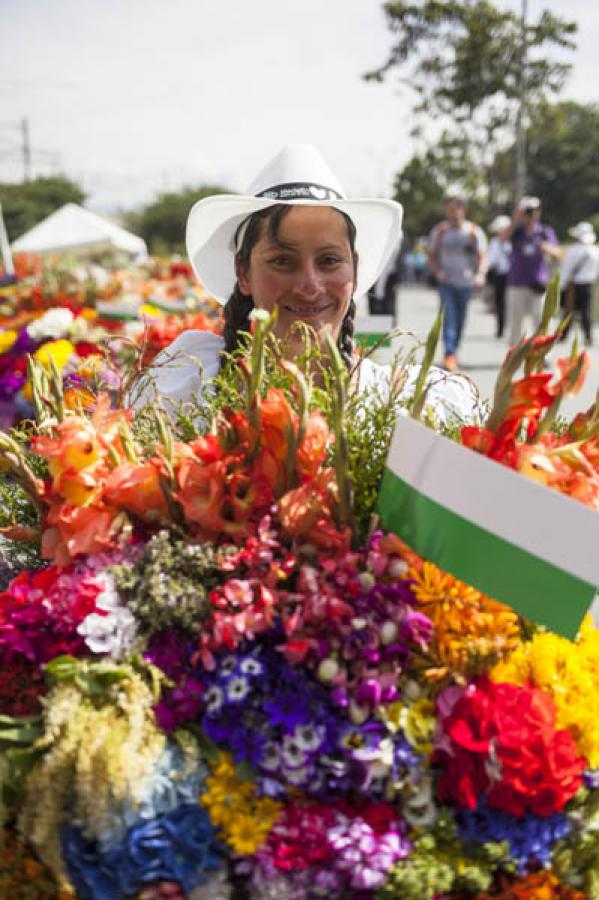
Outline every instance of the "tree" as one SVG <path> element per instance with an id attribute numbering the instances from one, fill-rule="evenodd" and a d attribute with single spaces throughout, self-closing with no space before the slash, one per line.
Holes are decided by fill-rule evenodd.
<path id="1" fill-rule="evenodd" d="M 551 58 L 550 54 L 555 48 L 572 49 L 577 24 L 543 11 L 535 22 L 524 24 L 515 12 L 500 8 L 488 0 L 424 0 L 421 4 L 401 1 L 385 3 L 383 7 L 390 30 L 398 37 L 382 67 L 365 74 L 366 79 L 381 81 L 394 69 L 406 71 L 403 81 L 415 94 L 414 135 L 426 138 L 432 122 L 468 141 L 475 163 L 487 172 L 487 190 L 492 194 L 493 182 L 491 167 L 498 147 L 512 142 L 514 126 L 524 86 L 529 110 L 556 97 L 571 66 Z M 489 204 L 495 204 L 495 198 L 490 195 Z"/>
<path id="2" fill-rule="evenodd" d="M 599 218 L 599 105 L 566 101 L 555 104 L 545 104 L 537 108 L 527 131 L 527 144 L 529 148 L 529 192 L 540 197 L 543 203 L 543 221 L 553 225 L 562 238 L 567 238 L 567 229 L 580 220 Z M 514 149 L 513 144 L 495 153 L 487 170 L 477 168 L 468 145 L 445 134 L 434 146 L 413 156 L 395 180 L 395 198 L 405 205 L 405 232 L 412 237 L 426 234 L 443 213 L 443 197 L 450 192 L 461 193 L 468 202 L 470 216 L 485 226 L 498 212 L 511 212 L 512 204 L 511 189 Z M 493 193 L 486 191 L 484 186 L 491 174 L 494 180 Z"/>
<path id="3" fill-rule="evenodd" d="M 599 215 L 599 104 L 582 104 L 569 101 L 536 109 L 528 134 L 529 158 L 529 190 L 543 200 L 543 219 L 555 227 L 562 237 L 566 237 L 566 230 L 579 221 L 593 219 Z"/>
<path id="4" fill-rule="evenodd" d="M 196 201 L 210 195 L 231 192 L 222 187 L 205 185 L 196 188 L 186 187 L 178 192 L 167 192 L 159 194 L 153 201 L 138 212 L 129 213 L 126 217 L 128 226 L 146 240 L 151 252 L 182 251 L 184 247 L 185 227 L 187 217 L 191 208 Z"/>
<path id="5" fill-rule="evenodd" d="M 52 177 L 41 177 L 21 183 L 0 183 L 0 199 L 9 239 L 14 240 L 67 202 L 83 203 L 86 195 L 76 183 L 63 176 Z"/>

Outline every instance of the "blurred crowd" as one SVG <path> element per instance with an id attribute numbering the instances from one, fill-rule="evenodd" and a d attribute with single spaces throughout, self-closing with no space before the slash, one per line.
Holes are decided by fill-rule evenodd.
<path id="1" fill-rule="evenodd" d="M 370 293 L 370 313 L 394 313 L 397 284 L 426 285 L 436 288 L 444 312 L 443 335 L 445 368 L 452 372 L 459 369 L 459 349 L 466 323 L 469 302 L 474 292 L 481 291 L 496 320 L 495 334 L 512 345 L 535 329 L 540 319 L 547 285 L 553 273 L 559 269 L 562 324 L 562 338 L 566 337 L 573 323 L 578 321 L 587 347 L 593 344 L 592 321 L 593 291 L 599 277 L 599 251 L 593 226 L 588 222 L 580 222 L 568 230 L 569 242 L 561 247 L 553 228 L 543 222 L 541 199 L 533 196 L 522 196 L 511 215 L 497 215 L 484 230 L 481 224 L 468 220 L 466 200 L 458 196 L 448 196 L 445 202 L 445 216 L 429 233 L 399 250 Z"/>

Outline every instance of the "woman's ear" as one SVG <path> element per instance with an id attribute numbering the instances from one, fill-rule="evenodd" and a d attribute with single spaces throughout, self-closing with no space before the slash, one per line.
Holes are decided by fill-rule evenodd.
<path id="1" fill-rule="evenodd" d="M 235 258 L 235 267 L 236 277 L 240 292 L 243 296 L 251 296 L 251 291 L 249 281 L 240 261 L 239 254 Z"/>

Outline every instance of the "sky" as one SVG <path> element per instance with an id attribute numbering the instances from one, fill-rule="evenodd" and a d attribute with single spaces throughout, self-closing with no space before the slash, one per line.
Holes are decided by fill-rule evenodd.
<path id="1" fill-rule="evenodd" d="M 21 124 L 25 117 L 29 124 L 33 176 L 63 172 L 81 185 L 88 195 L 88 205 L 99 210 L 131 209 L 149 201 L 159 192 L 209 182 L 242 192 L 261 168 L 285 143 L 315 143 L 351 197 L 390 195 L 394 175 L 412 155 L 410 95 L 393 74 L 382 84 L 364 81 L 360 75 L 384 63 L 392 41 L 379 0 L 160 0 L 0 0 L 2 47 L 0 58 L 0 182 L 21 180 L 23 173 Z M 528 0 L 530 18 L 544 8 L 579 22 L 578 50 L 569 57 L 576 64 L 562 96 L 585 102 L 597 101 L 599 28 L 599 6 L 587 0 Z"/>

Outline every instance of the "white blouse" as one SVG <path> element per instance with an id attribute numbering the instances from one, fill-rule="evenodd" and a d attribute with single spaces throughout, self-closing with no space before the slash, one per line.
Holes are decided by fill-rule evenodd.
<path id="1" fill-rule="evenodd" d="M 139 409 L 160 399 L 167 409 L 176 407 L 201 392 L 202 386 L 217 375 L 221 364 L 220 355 L 224 348 L 224 341 L 221 336 L 198 330 L 189 330 L 182 333 L 155 358 L 140 390 L 130 398 L 134 407 Z M 473 382 L 463 375 L 450 374 L 438 368 L 432 367 L 427 378 L 428 391 L 426 403 L 443 424 L 455 417 L 477 424 L 481 421 L 482 414 L 478 392 Z M 389 393 L 391 369 L 390 365 L 379 365 L 366 358 L 357 364 L 357 389 L 361 394 L 375 389 L 383 397 Z M 417 365 L 408 367 L 404 384 L 399 399 L 407 399 L 414 390 L 419 370 Z"/>

